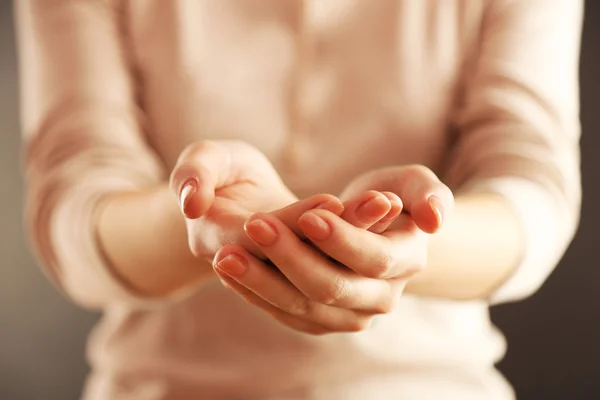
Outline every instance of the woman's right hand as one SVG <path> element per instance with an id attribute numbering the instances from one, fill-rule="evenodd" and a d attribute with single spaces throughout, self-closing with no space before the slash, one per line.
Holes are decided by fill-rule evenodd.
<path id="1" fill-rule="evenodd" d="M 264 259 L 264 255 L 248 238 L 244 231 L 244 224 L 254 213 L 270 213 L 292 229 L 301 239 L 306 238 L 296 224 L 302 214 L 314 208 L 324 209 L 340 216 L 348 222 L 358 227 L 375 230 L 382 230 L 398 216 L 402 206 L 398 198 L 390 193 L 368 192 L 361 193 L 343 204 L 337 197 L 327 194 L 317 194 L 299 201 L 284 184 L 275 169 L 264 154 L 249 144 L 237 141 L 201 141 L 190 145 L 182 152 L 171 175 L 170 188 L 177 196 L 182 211 L 186 218 L 189 246 L 194 255 L 211 261 L 218 250 L 227 244 L 239 244 L 257 257 Z M 367 210 L 359 207 L 370 199 L 376 199 Z"/>
<path id="2" fill-rule="evenodd" d="M 285 207 L 297 200 L 282 182 L 278 174 L 265 155 L 251 145 L 237 141 L 201 141 L 189 145 L 181 154 L 171 175 L 170 188 L 177 196 L 181 210 L 186 218 L 189 246 L 195 256 L 211 260 L 217 250 L 225 244 L 235 243 L 242 245 L 258 257 L 261 253 L 246 237 L 243 230 L 244 223 L 254 212 L 267 212 Z M 326 201 L 332 200 L 342 207 L 338 199 L 326 197 L 320 200 Z M 335 213 L 335 204 L 332 209 Z"/>

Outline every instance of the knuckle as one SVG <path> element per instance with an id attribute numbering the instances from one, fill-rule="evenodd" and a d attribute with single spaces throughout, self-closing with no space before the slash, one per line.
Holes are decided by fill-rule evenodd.
<path id="1" fill-rule="evenodd" d="M 176 165 L 171 172 L 170 177 L 170 184 L 172 189 L 180 189 L 176 186 L 183 184 L 183 180 L 189 178 L 189 174 L 199 168 L 203 169 L 203 167 L 200 161 L 205 154 L 211 152 L 221 149 L 221 145 L 215 141 L 205 140 L 189 144 L 180 154 L 177 160 Z"/>
<path id="2" fill-rule="evenodd" d="M 177 166 L 189 165 L 193 165 L 197 166 L 199 162 L 205 155 L 215 151 L 219 151 L 222 147 L 218 142 L 209 140 L 204 140 L 202 141 L 196 142 L 189 145 L 183 150 L 179 157 L 177 161 Z"/>
<path id="3" fill-rule="evenodd" d="M 292 303 L 287 307 L 286 306 L 286 311 L 292 315 L 297 316 L 304 316 L 308 315 L 311 311 L 313 307 L 313 302 L 307 298 L 302 296 L 298 296 L 298 297 L 294 299 Z"/>
<path id="4" fill-rule="evenodd" d="M 378 257 L 372 265 L 371 268 L 367 269 L 367 277 L 371 278 L 380 279 L 388 277 L 392 271 L 395 265 L 395 258 L 390 254 L 383 254 L 379 257 Z"/>
<path id="5" fill-rule="evenodd" d="M 338 275 L 326 289 L 318 293 L 314 296 L 314 300 L 320 303 L 327 305 L 332 305 L 338 303 L 344 299 L 347 295 L 348 291 L 348 284 L 347 280 L 343 277 Z"/>

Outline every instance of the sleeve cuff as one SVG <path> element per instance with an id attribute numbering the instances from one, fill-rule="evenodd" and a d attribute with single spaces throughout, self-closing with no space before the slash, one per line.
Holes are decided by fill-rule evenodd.
<path id="1" fill-rule="evenodd" d="M 72 186 L 57 205 L 50 222 L 49 232 L 56 263 L 60 266 L 58 280 L 63 291 L 72 299 L 83 307 L 94 309 L 108 305 L 125 305 L 132 308 L 158 308 L 189 295 L 189 291 L 165 298 L 155 298 L 147 297 L 135 292 L 111 271 L 110 265 L 99 248 L 95 231 L 94 211 L 98 202 L 108 193 L 119 191 L 133 191 L 139 189 L 126 179 L 121 179 L 114 177 L 107 178 L 105 173 L 97 176 L 87 177 L 85 181 Z"/>

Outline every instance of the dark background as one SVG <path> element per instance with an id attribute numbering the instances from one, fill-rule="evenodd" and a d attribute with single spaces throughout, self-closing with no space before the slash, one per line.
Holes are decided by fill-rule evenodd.
<path id="1" fill-rule="evenodd" d="M 582 140 L 581 141 L 584 197 L 580 229 L 572 245 L 556 270 L 538 293 L 524 302 L 493 308 L 493 320 L 504 332 L 508 340 L 509 350 L 500 367 L 516 388 L 520 399 L 600 399 L 600 242 L 598 238 L 600 218 L 600 19 L 600 0 L 586 0 L 581 61 Z"/>
<path id="2" fill-rule="evenodd" d="M 600 135 L 600 19 L 600 1 L 587 1 L 581 66 L 582 122 L 583 129 L 582 146 L 584 196 L 581 227 L 575 240 L 561 263 L 540 292 L 524 302 L 493 308 L 493 320 L 506 334 L 509 345 L 508 354 L 499 366 L 516 388 L 519 399 L 600 399 L 600 259 L 598 252 L 600 245 L 596 229 L 600 221 L 600 189 L 596 185 L 600 180 Z M 22 186 L 19 170 L 19 144 L 16 64 L 11 5 L 9 1 L 0 1 L 0 152 L 0 400 L 58 400 L 78 398 L 87 369 L 84 359 L 85 339 L 98 316 L 79 310 L 62 298 L 43 276 L 28 251 L 21 222 Z"/>

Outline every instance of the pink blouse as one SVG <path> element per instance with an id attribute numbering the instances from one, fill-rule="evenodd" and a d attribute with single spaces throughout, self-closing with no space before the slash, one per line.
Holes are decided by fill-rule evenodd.
<path id="1" fill-rule="evenodd" d="M 93 368 L 85 393 L 85 399 L 301 399 L 305 400 L 406 399 L 512 399 L 514 393 L 493 366 L 503 356 L 505 341 L 488 319 L 488 304 L 517 300 L 534 293 L 558 262 L 576 230 L 580 208 L 578 62 L 583 0 L 447 0 L 443 1 L 279 0 L 18 0 L 17 9 L 21 65 L 23 133 L 27 150 L 28 218 L 32 244 L 49 277 L 77 304 L 106 312 L 91 337 L 88 356 Z M 370 168 L 416 162 L 433 168 L 455 192 L 488 191 L 505 196 L 519 213 L 526 231 L 526 254 L 517 270 L 489 301 L 452 301 L 405 296 L 394 313 L 379 318 L 365 333 L 311 337 L 284 328 L 217 284 L 208 284 L 185 296 L 151 302 L 129 291 L 111 272 L 95 242 L 90 216 L 97 201 L 107 193 L 153 186 L 165 181 L 181 150 L 193 140 L 235 138 L 252 143 L 268 155 L 289 187 L 302 197 L 316 192 L 338 193 L 353 177 Z"/>

